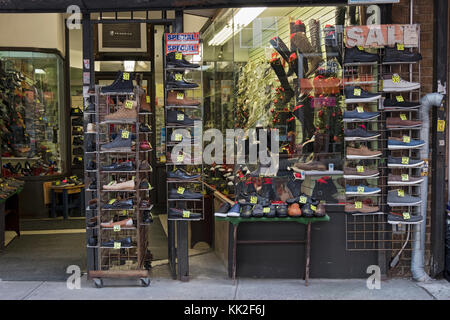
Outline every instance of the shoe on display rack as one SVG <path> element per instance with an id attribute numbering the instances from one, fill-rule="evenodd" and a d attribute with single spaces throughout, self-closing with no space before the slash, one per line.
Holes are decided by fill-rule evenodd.
<path id="1" fill-rule="evenodd" d="M 198 87 L 198 83 L 189 82 L 184 79 L 184 77 L 183 73 L 177 72 L 170 72 L 167 77 L 166 84 L 166 88 L 169 89 L 193 89 Z"/>
<path id="2" fill-rule="evenodd" d="M 352 203 L 346 203 L 345 205 L 345 209 L 344 209 L 346 213 L 357 214 L 369 214 L 378 213 L 380 209 L 379 208 L 378 206 L 374 206 L 368 205 L 361 201 L 356 201 Z"/>
<path id="3" fill-rule="evenodd" d="M 344 132 L 344 140 L 347 141 L 361 141 L 372 140 L 377 138 L 382 134 L 378 132 L 369 131 L 360 126 L 354 129 L 345 129 Z"/>
<path id="4" fill-rule="evenodd" d="M 375 93 L 371 93 L 366 91 L 360 87 L 356 86 L 350 86 L 344 88 L 345 98 L 345 103 L 355 103 L 372 102 L 377 100 L 381 98 L 381 94 Z"/>
<path id="5" fill-rule="evenodd" d="M 302 215 L 302 211 L 298 203 L 293 203 L 289 205 L 288 210 L 288 216 L 295 217 L 300 217 Z"/>
<path id="6" fill-rule="evenodd" d="M 135 186 L 135 184 L 134 180 L 128 180 L 130 181 L 121 182 L 113 181 L 106 185 L 103 185 L 103 190 L 107 190 L 120 191 L 134 190 Z"/>
<path id="7" fill-rule="evenodd" d="M 251 216 L 254 217 L 259 218 L 264 216 L 264 210 L 262 205 L 260 204 L 255 204 L 253 207 L 252 213 Z"/>
<path id="8" fill-rule="evenodd" d="M 378 54 L 375 54 L 369 53 L 364 50 L 362 50 L 355 46 L 356 47 L 349 48 L 345 48 L 344 55 L 344 64 L 359 63 L 367 63 L 378 62 L 379 60 Z"/>
<path id="9" fill-rule="evenodd" d="M 346 185 L 346 187 L 345 191 L 346 195 L 370 195 L 377 194 L 381 192 L 381 189 L 377 187 L 371 187 L 363 185 L 355 186 Z"/>
<path id="10" fill-rule="evenodd" d="M 174 188 L 169 190 L 169 196 L 168 194 L 169 199 L 199 199 L 203 198 L 203 193 L 193 192 L 182 187 L 180 187 L 177 189 Z"/>
<path id="11" fill-rule="evenodd" d="M 132 161 L 128 160 L 128 161 L 119 162 L 115 162 L 110 165 L 101 167 L 101 171 L 134 171 L 134 166 Z"/>
<path id="12" fill-rule="evenodd" d="M 415 177 L 408 175 L 410 174 L 405 174 L 399 175 L 389 174 L 388 177 L 388 185 L 394 185 L 398 186 L 407 185 L 413 185 L 418 184 L 424 181 L 424 177 Z"/>
<path id="13" fill-rule="evenodd" d="M 379 112 L 366 112 L 363 107 L 358 107 L 354 110 L 350 111 L 344 111 L 343 117 L 343 121 L 346 122 L 356 122 L 372 120 L 378 118 L 380 114 Z"/>
<path id="14" fill-rule="evenodd" d="M 184 180 L 191 180 L 200 178 L 200 175 L 198 174 L 191 174 L 179 168 L 173 171 L 167 171 L 167 178 L 171 179 Z"/>
<path id="15" fill-rule="evenodd" d="M 357 166 L 356 168 L 348 167 L 344 167 L 344 178 L 347 179 L 362 179 L 378 177 L 380 175 L 379 171 L 375 169 L 371 169 L 363 166 Z"/>
<path id="16" fill-rule="evenodd" d="M 194 120 L 187 116 L 184 112 L 177 110 L 167 110 L 167 119 L 166 121 L 168 125 L 183 126 L 190 126 L 194 125 Z"/>
<path id="17" fill-rule="evenodd" d="M 241 208 L 240 217 L 244 218 L 248 218 L 252 216 L 253 206 L 254 205 L 245 204 L 241 206 Z"/>
<path id="18" fill-rule="evenodd" d="M 115 139 L 112 141 L 108 143 L 101 145 L 101 150 L 104 151 L 114 151 L 131 152 L 131 148 L 132 144 L 131 138 L 123 138 L 124 134 L 125 131 L 121 131 L 121 134 L 117 135 Z M 129 132 L 127 132 L 128 134 L 129 136 Z"/>
<path id="19" fill-rule="evenodd" d="M 336 203 L 339 201 L 334 197 L 338 192 L 338 191 L 334 182 L 332 178 L 328 176 L 324 176 L 317 180 L 314 187 L 311 198 L 307 198 L 310 199 L 314 199 L 323 200 L 327 203 Z"/>
<path id="20" fill-rule="evenodd" d="M 397 168 L 410 168 L 421 167 L 424 165 L 424 161 L 419 159 L 412 159 L 408 157 L 393 157 L 389 155 L 388 158 L 388 167 Z"/>
<path id="21" fill-rule="evenodd" d="M 394 212 L 390 212 L 388 215 L 388 223 L 391 224 L 417 224 L 422 223 L 423 219 L 422 215 L 414 215 L 408 212 L 400 213 Z"/>
<path id="22" fill-rule="evenodd" d="M 394 137 L 389 137 L 388 140 L 388 149 L 391 150 L 414 149 L 416 148 L 420 148 L 425 145 L 425 141 L 421 140 L 414 140 L 407 136 L 402 137 L 404 138 Z"/>
<path id="23" fill-rule="evenodd" d="M 114 121 L 123 121 L 127 122 L 132 121 L 136 121 L 137 117 L 137 105 L 136 101 L 130 100 L 126 100 L 123 104 L 119 105 L 119 108 L 115 112 L 108 114 L 104 117 L 105 122 Z"/>
<path id="24" fill-rule="evenodd" d="M 414 206 L 418 205 L 422 203 L 421 199 L 418 197 L 411 196 L 405 193 L 405 191 L 401 189 L 396 189 L 398 190 L 392 190 L 388 191 L 387 204 L 392 207 L 397 206 Z"/>
<path id="25" fill-rule="evenodd" d="M 199 68 L 200 66 L 199 64 L 195 64 L 190 62 L 186 60 L 184 55 L 182 53 L 178 52 L 171 52 L 166 55 L 166 68 Z"/>
<path id="26" fill-rule="evenodd" d="M 374 158 L 378 157 L 382 155 L 382 152 L 377 150 L 371 150 L 366 147 L 366 146 L 362 146 L 359 148 L 347 147 L 346 151 L 346 155 L 347 159 L 367 159 Z"/>
<path id="27" fill-rule="evenodd" d="M 182 91 L 169 91 L 168 93 L 167 100 L 167 104 L 173 106 L 198 106 L 202 103 L 199 100 L 188 98 L 184 92 Z"/>
<path id="28" fill-rule="evenodd" d="M 235 203 L 229 210 L 227 213 L 227 216 L 230 217 L 239 217 L 241 214 L 241 207 L 239 203 Z"/>
<path id="29" fill-rule="evenodd" d="M 412 102 L 404 101 L 404 100 L 403 96 L 398 96 L 394 99 L 387 99 L 389 98 L 384 99 L 383 104 L 385 110 L 387 111 L 391 111 L 405 109 L 413 109 L 421 107 L 421 106 L 420 102 Z"/>
<path id="30" fill-rule="evenodd" d="M 133 87 L 134 73 L 128 72 L 118 71 L 116 78 L 112 84 L 111 85 L 102 87 L 101 90 L 102 93 L 132 93 L 133 91 Z"/>
<path id="31" fill-rule="evenodd" d="M 386 119 L 386 128 L 411 128 L 420 127 L 422 124 L 422 122 L 417 120 L 408 120 L 405 115 L 400 114 L 400 117 L 390 117 Z"/>
<path id="32" fill-rule="evenodd" d="M 101 246 L 104 247 L 109 248 L 113 248 L 115 247 L 115 243 L 120 243 L 120 247 L 123 248 L 129 248 L 133 246 L 132 242 L 131 237 L 128 237 L 123 239 L 117 240 L 111 240 L 104 242 L 101 243 Z"/>
<path id="33" fill-rule="evenodd" d="M 175 208 L 169 208 L 168 217 L 170 219 L 188 219 L 192 220 L 199 219 L 201 218 L 201 214 L 197 213 L 193 213 L 188 210 L 184 210 Z"/>
<path id="34" fill-rule="evenodd" d="M 227 217 L 229 212 L 231 208 L 230 204 L 228 202 L 224 202 L 222 203 L 221 203 L 220 207 L 215 211 L 214 215 L 217 217 Z"/>
<path id="35" fill-rule="evenodd" d="M 398 74 L 394 73 L 392 76 L 386 75 L 384 76 L 383 83 L 383 92 L 402 92 L 415 90 L 420 88 L 420 83 L 407 81 L 401 78 Z"/>
<path id="36" fill-rule="evenodd" d="M 402 47 L 397 44 L 393 47 L 389 47 L 387 46 L 385 47 L 383 63 L 402 62 L 417 62 L 423 59 L 420 53 L 413 52 L 406 50 Z"/>

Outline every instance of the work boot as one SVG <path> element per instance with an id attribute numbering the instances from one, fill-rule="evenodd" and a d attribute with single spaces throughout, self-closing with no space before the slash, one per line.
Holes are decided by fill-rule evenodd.
<path id="1" fill-rule="evenodd" d="M 185 69 L 186 68 L 198 68 L 201 66 L 198 64 L 194 64 L 190 62 L 185 59 L 185 56 L 178 52 L 171 52 L 166 55 L 166 67 L 169 68 L 181 68 Z"/>
<path id="2" fill-rule="evenodd" d="M 101 90 L 102 93 L 132 93 L 133 91 L 133 87 L 134 73 L 118 71 L 116 78 L 112 84 L 111 85 L 102 87 Z"/>
<path id="3" fill-rule="evenodd" d="M 198 84 L 186 81 L 184 78 L 183 72 L 170 72 L 167 77 L 166 86 L 167 89 L 176 89 L 180 88 L 185 89 L 190 89 L 197 88 Z"/>
<path id="4" fill-rule="evenodd" d="M 323 178 L 317 180 L 315 186 L 313 190 L 312 196 L 313 198 L 326 201 L 328 203 L 338 203 L 337 199 L 332 196 L 338 192 L 338 191 L 331 177 L 321 177 Z"/>

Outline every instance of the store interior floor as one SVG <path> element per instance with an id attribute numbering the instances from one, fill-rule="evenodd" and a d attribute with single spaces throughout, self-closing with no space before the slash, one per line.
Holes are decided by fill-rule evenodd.
<path id="1" fill-rule="evenodd" d="M 79 265 L 83 273 L 86 271 L 86 240 L 85 217 L 71 217 L 65 220 L 59 217 L 54 219 L 49 218 L 41 219 L 21 219 L 21 237 L 17 236 L 15 232 L 6 232 L 5 239 L 6 249 L 0 255 L 0 280 L 9 281 L 65 281 L 67 277 L 66 268 L 70 265 Z M 149 230 L 149 248 L 153 256 L 152 266 L 162 266 L 168 264 L 167 218 L 165 214 L 158 215 L 154 214 L 154 221 Z M 210 251 L 209 246 L 201 243 L 190 250 L 189 255 L 196 255 Z"/>

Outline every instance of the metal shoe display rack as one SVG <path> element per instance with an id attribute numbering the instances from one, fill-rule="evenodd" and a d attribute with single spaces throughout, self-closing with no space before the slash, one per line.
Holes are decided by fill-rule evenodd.
<path id="1" fill-rule="evenodd" d="M 388 150 L 388 155 L 402 159 L 403 166 L 386 168 L 390 174 L 399 175 L 406 180 L 410 177 L 416 177 L 421 175 L 424 166 L 414 167 L 406 167 L 410 159 L 420 159 L 420 148 L 412 147 L 408 149 L 396 150 Z M 381 66 L 382 73 L 390 76 L 395 73 L 400 75 L 401 78 L 411 82 L 415 81 L 420 83 L 421 75 L 420 61 L 418 62 L 383 62 Z M 420 139 L 420 133 L 422 126 L 411 128 L 392 128 L 386 129 L 387 135 L 387 139 L 392 136 L 399 137 L 405 142 L 411 139 Z M 398 117 L 409 120 L 420 120 L 420 113 L 421 107 L 417 108 L 411 108 L 397 109 L 394 111 L 382 109 L 386 117 Z M 410 91 L 406 90 L 399 92 L 384 92 L 385 98 L 389 98 L 400 102 L 405 101 L 419 101 L 421 96 L 421 88 Z M 399 196 L 408 195 L 420 197 L 420 189 L 421 183 L 417 183 L 411 185 L 391 184 L 387 186 L 388 191 L 393 190 L 400 190 Z M 400 206 L 392 206 L 387 209 L 400 214 L 407 218 L 413 215 L 421 215 L 421 203 L 416 205 Z M 420 52 L 420 38 L 418 39 L 419 47 L 416 49 Z M 398 224 L 393 226 L 393 229 L 399 229 Z M 409 50 L 413 51 L 413 49 L 403 48 L 403 50 Z"/>
<path id="2" fill-rule="evenodd" d="M 178 166 L 200 175 L 200 179 L 185 180 L 171 179 L 167 178 L 166 183 L 167 207 L 168 217 L 170 208 L 183 210 L 183 218 L 167 218 L 170 220 L 189 221 L 198 221 L 204 219 L 204 196 L 200 199 L 171 199 L 169 191 L 174 188 L 180 194 L 187 190 L 198 192 L 205 194 L 202 178 L 203 168 L 203 160 L 201 164 L 194 164 L 174 163 L 174 159 L 168 159 L 173 147 L 186 138 L 180 134 L 172 133 L 177 129 L 184 129 L 189 131 L 191 135 L 191 160 L 193 160 L 192 154 L 197 157 L 203 155 L 196 155 L 193 149 L 196 142 L 192 140 L 194 137 L 194 126 L 171 125 L 167 123 L 167 114 L 168 110 L 180 110 L 184 112 L 190 111 L 192 114 L 199 110 L 201 114 L 199 121 L 203 121 L 203 90 L 201 90 L 203 81 L 203 77 L 201 69 L 202 63 L 202 58 L 199 62 L 200 68 L 167 68 L 166 54 L 164 56 L 165 112 L 165 131 L 166 135 L 165 146 L 165 152 L 167 159 L 166 163 L 167 171 L 172 170 L 176 170 L 176 166 Z M 197 88 L 174 88 L 168 89 L 166 84 L 167 74 L 172 72 L 183 74 L 187 71 L 195 73 L 199 73 L 199 78 L 200 82 Z M 201 103 L 199 106 L 185 106 L 169 105 L 167 101 L 169 91 L 175 91 L 181 95 L 186 96 L 186 92 L 199 92 L 201 97 L 195 97 L 200 99 Z M 195 218 L 190 217 L 190 213 L 201 213 L 201 218 Z M 177 158 L 175 162 L 182 162 L 183 158 Z"/>
<path id="3" fill-rule="evenodd" d="M 386 209 L 386 179 L 387 143 L 385 131 L 385 115 L 381 113 L 376 119 L 349 121 L 344 118 L 344 129 L 354 129 L 363 124 L 368 131 L 379 132 L 380 136 L 374 139 L 369 139 L 354 141 L 348 141 L 344 135 L 345 160 L 346 166 L 356 168 L 357 172 L 363 172 L 368 169 L 378 169 L 380 174 L 375 177 L 362 177 L 358 179 L 349 179 L 344 177 L 346 185 L 352 185 L 357 186 L 357 194 L 349 195 L 346 191 L 346 203 L 354 205 L 356 209 L 362 208 L 364 200 L 368 199 L 372 200 L 371 206 L 379 206 L 379 211 L 372 213 L 346 213 L 346 250 L 371 250 L 384 248 L 386 244 L 384 240 L 385 236 L 386 219 L 385 215 Z M 377 62 L 368 62 L 366 63 L 344 63 L 342 75 L 343 87 L 357 86 L 369 92 L 378 92 L 380 68 Z M 382 107 L 382 101 L 379 99 L 372 102 L 350 103 L 344 103 L 346 111 L 369 112 L 379 112 Z M 348 146 L 355 147 L 365 146 L 372 150 L 378 150 L 382 152 L 381 156 L 369 158 L 355 159 L 348 159 L 347 150 Z M 360 185 L 365 185 L 369 187 L 377 187 L 381 189 L 379 193 L 366 195 Z"/>
<path id="4" fill-rule="evenodd" d="M 74 126 L 71 121 L 74 119 L 82 118 L 83 117 L 83 113 L 78 113 L 80 114 L 75 114 L 70 116 L 71 126 L 71 163 L 72 169 L 82 169 L 83 159 L 82 154 L 74 154 L 73 151 L 75 148 L 79 148 L 83 146 L 79 145 L 74 146 L 74 141 L 75 137 L 80 137 L 82 140 L 84 136 L 83 133 L 84 132 L 83 127 L 78 126 L 78 125 Z M 74 165 L 74 162 L 75 158 L 79 158 L 77 159 L 82 163 L 78 166 L 79 165 Z M 74 109 L 77 110 L 79 109 Z"/>
<path id="5" fill-rule="evenodd" d="M 97 209 L 90 209 L 87 205 L 87 223 L 91 217 L 97 217 L 96 227 L 87 227 L 88 235 L 96 237 L 97 241 L 96 246 L 87 246 L 89 250 L 95 250 L 95 270 L 89 270 L 89 279 L 93 279 L 97 287 L 103 287 L 103 278 L 139 278 L 142 286 L 148 286 L 150 282 L 148 272 L 150 256 L 147 237 L 148 224 L 143 223 L 143 212 L 152 208 L 140 208 L 142 198 L 150 199 L 150 189 L 140 189 L 141 180 L 148 177 L 150 170 L 144 171 L 140 170 L 140 161 L 145 159 L 149 161 L 151 158 L 148 153 L 153 150 L 145 151 L 140 150 L 141 135 L 149 133 L 139 133 L 139 125 L 141 120 L 145 122 L 150 113 L 139 113 L 140 107 L 139 87 L 135 87 L 136 94 L 119 92 L 111 93 L 101 93 L 101 86 L 95 86 L 95 93 L 90 94 L 90 99 L 94 99 L 96 113 L 85 113 L 96 126 L 96 133 L 86 133 L 85 141 L 88 140 L 88 135 L 95 135 L 95 151 L 85 150 L 85 167 L 91 158 L 96 160 L 96 170 L 85 170 L 85 181 L 89 184 L 96 178 L 97 185 L 95 190 L 86 189 L 87 199 L 97 198 Z M 135 133 L 135 151 L 101 151 L 101 144 L 107 143 L 112 133 L 112 125 L 117 135 L 125 131 L 131 136 Z M 115 120 L 104 120 L 105 116 L 118 107 L 117 103 L 118 99 L 133 100 L 133 95 L 137 103 L 137 117 L 135 121 Z M 100 190 L 103 186 L 109 183 L 113 177 L 118 180 L 125 177 L 125 181 L 135 179 L 135 189 L 126 191 Z M 134 171 L 101 171 L 102 164 L 107 165 L 120 160 L 130 160 L 134 162 Z M 101 227 L 101 222 L 111 221 L 116 214 L 122 218 L 131 217 L 134 223 L 133 227 L 123 227 L 105 228 Z M 120 197 L 121 200 L 133 198 L 133 209 L 103 209 L 102 206 Z M 120 239 L 131 237 L 133 246 L 129 247 L 121 247 Z M 114 247 L 106 247 L 101 244 L 110 240 L 114 240 Z"/>

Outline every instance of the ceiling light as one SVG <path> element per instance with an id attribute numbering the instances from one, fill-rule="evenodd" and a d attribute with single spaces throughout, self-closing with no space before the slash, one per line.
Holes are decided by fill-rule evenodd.
<path id="1" fill-rule="evenodd" d="M 233 34 L 237 34 L 244 28 L 248 25 L 264 11 L 267 7 L 253 7 L 251 8 L 243 8 L 239 9 L 235 15 L 228 21 L 227 25 L 212 38 L 207 44 L 213 46 L 218 46 L 222 45 L 230 39 Z"/>

